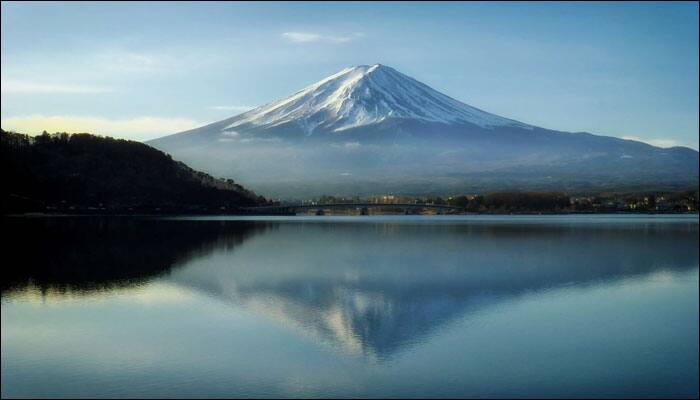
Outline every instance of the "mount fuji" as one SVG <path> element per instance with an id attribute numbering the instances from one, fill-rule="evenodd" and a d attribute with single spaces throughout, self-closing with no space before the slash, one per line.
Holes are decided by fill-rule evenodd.
<path id="1" fill-rule="evenodd" d="M 698 187 L 698 151 L 683 147 L 660 148 L 639 142 L 581 132 L 574 133 L 549 130 L 489 113 L 456 100 L 387 66 L 377 64 L 350 67 L 309 86 L 286 98 L 212 124 L 153 140 L 147 143 L 199 169 L 221 176 L 230 177 L 267 196 L 300 197 L 324 194 L 361 195 L 384 193 L 439 194 L 511 190 L 639 190 Z"/>

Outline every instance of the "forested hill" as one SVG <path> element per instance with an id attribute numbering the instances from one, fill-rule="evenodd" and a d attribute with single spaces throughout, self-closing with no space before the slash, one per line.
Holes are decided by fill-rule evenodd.
<path id="1" fill-rule="evenodd" d="M 202 172 L 195 171 L 183 163 L 173 160 L 169 155 L 142 143 L 87 134 L 44 134 L 34 137 L 12 132 L 0 131 L 0 164 L 2 180 L 2 214 L 31 211 L 67 211 L 146 212 L 153 211 L 168 212 L 206 212 L 221 211 L 234 212 L 239 207 L 263 204 L 266 200 L 230 180 L 216 179 Z"/>

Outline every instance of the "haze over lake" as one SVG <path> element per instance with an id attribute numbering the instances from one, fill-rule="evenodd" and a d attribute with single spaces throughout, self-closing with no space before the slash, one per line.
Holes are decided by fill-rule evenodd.
<path id="1" fill-rule="evenodd" d="M 461 216 L 104 218 L 96 217 L 36 218 L 5 218 L 3 224 L 16 233 L 7 245 L 2 292 L 2 396 L 166 397 L 298 397 L 393 396 L 428 397 L 527 396 L 698 397 L 698 216 L 581 215 L 575 216 Z"/>

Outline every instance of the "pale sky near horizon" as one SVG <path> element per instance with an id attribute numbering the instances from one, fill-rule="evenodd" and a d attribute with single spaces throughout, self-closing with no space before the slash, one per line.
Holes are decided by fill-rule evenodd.
<path id="1" fill-rule="evenodd" d="M 490 112 L 546 128 L 631 138 L 662 146 L 683 145 L 698 149 L 698 3 L 309 3 L 88 3 L 42 3 L 2 1 L 1 53 L 2 127 L 29 133 L 48 131 L 88 132 L 140 140 L 145 140 L 204 125 L 284 97 L 347 66 L 379 63 L 388 65 L 456 99 Z"/>

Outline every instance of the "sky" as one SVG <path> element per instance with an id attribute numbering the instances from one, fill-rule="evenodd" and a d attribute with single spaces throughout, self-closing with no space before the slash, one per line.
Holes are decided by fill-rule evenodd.
<path id="1" fill-rule="evenodd" d="M 397 3 L 263 3 L 201 2 L 110 3 L 70 2 L 42 3 L 2 1 L 1 6 L 1 128 L 30 133 L 46 131 L 88 132 L 143 141 L 207 124 L 284 97 L 348 66 L 380 63 L 392 67 L 456 99 L 490 112 L 544 128 L 630 138 L 665 147 L 679 145 L 698 149 L 699 102 L 698 2 L 634 3 L 630 2 L 606 3 Z"/>

